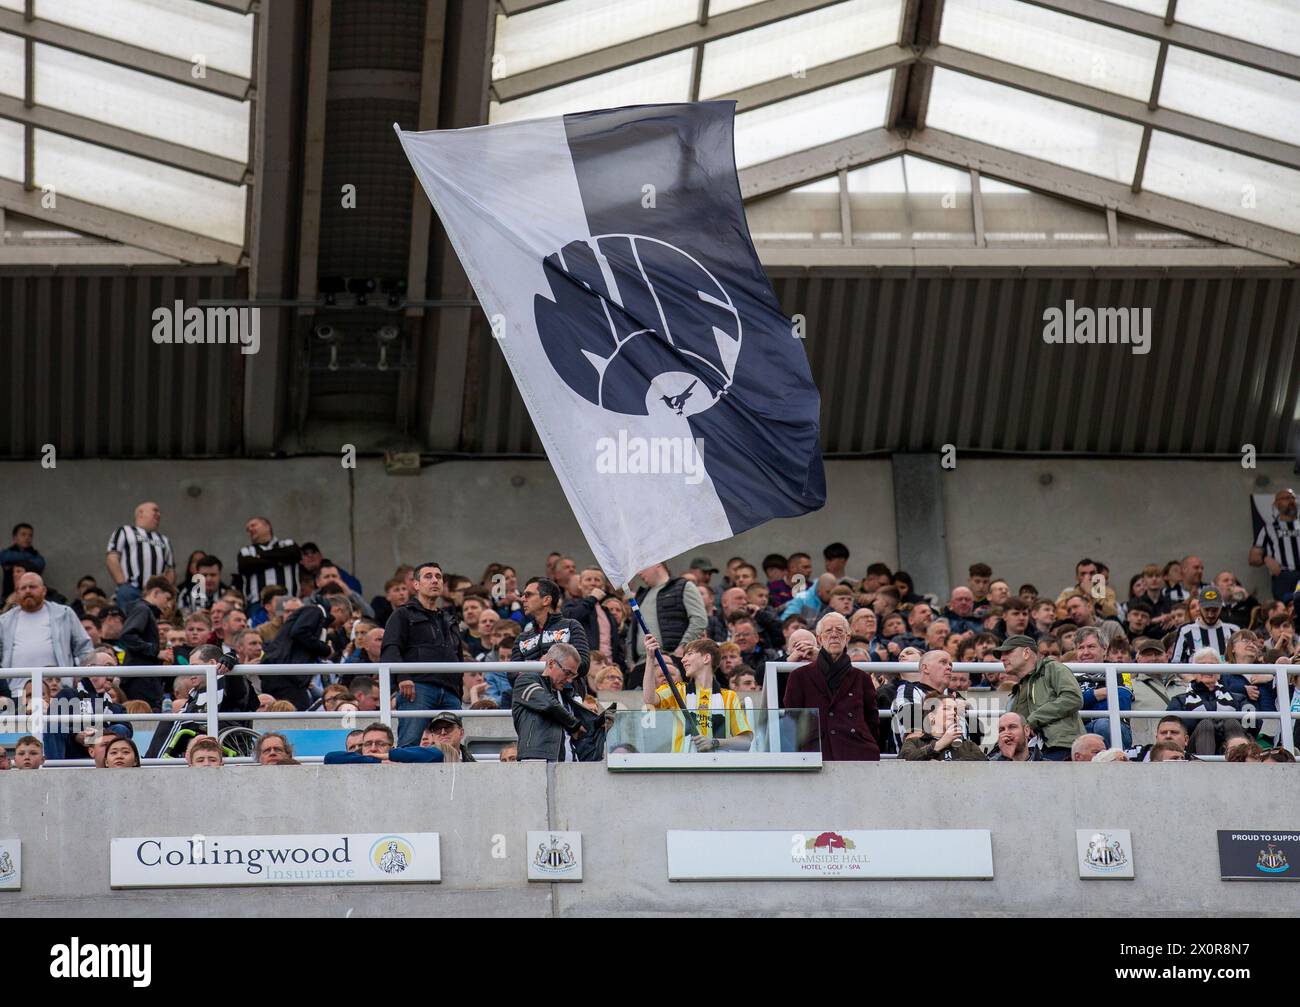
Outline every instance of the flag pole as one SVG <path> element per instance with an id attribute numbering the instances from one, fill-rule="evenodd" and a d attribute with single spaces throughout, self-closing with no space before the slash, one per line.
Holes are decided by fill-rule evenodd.
<path id="1" fill-rule="evenodd" d="M 694 718 L 688 710 L 663 654 L 662 649 L 657 649 L 656 654 L 660 668 L 663 672 L 671 694 L 684 715 L 686 734 L 695 735 L 699 733 Z M 638 604 L 629 584 L 624 584 L 624 590 L 632 611 L 643 633 L 649 636 L 649 631 Z"/>

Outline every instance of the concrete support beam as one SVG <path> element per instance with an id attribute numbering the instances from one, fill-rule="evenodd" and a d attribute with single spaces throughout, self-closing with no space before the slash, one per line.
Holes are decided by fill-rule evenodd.
<path id="1" fill-rule="evenodd" d="M 898 567 L 910 574 L 917 585 L 927 585 L 926 589 L 946 599 L 950 588 L 943 482 L 944 473 L 940 466 L 940 457 L 932 454 L 894 453 L 892 460 L 896 526 L 898 545 Z"/>

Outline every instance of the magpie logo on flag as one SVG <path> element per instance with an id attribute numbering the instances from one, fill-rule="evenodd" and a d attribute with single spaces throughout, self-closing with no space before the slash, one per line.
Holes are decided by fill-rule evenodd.
<path id="1" fill-rule="evenodd" d="M 469 129 L 397 134 L 475 289 L 549 459 L 599 564 L 614 583 L 625 584 L 637 571 L 702 544 L 725 539 L 776 517 L 799 515 L 820 508 L 826 499 L 819 430 L 820 401 L 803 346 L 777 301 L 750 240 L 733 157 L 734 101 L 634 106 Z M 658 194 L 652 207 L 640 201 L 648 185 Z"/>

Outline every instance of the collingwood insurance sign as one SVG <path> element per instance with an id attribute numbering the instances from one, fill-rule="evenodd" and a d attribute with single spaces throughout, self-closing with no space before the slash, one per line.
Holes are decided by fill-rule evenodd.
<path id="1" fill-rule="evenodd" d="M 439 836 L 435 833 L 378 833 L 372 834 L 153 837 L 113 838 L 110 849 L 110 887 L 117 888 L 179 887 L 211 887 L 277 885 L 439 882 L 441 878 Z"/>

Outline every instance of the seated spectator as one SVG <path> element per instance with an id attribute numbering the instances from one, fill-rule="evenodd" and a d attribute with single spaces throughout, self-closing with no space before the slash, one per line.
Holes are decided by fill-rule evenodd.
<path id="1" fill-rule="evenodd" d="M 746 668 L 742 670 L 733 677 L 731 684 L 731 688 L 738 693 L 751 692 L 756 692 L 761 690 L 754 673 Z"/>
<path id="2" fill-rule="evenodd" d="M 1224 753 L 1224 760 L 1229 763 L 1252 762 L 1256 763 L 1261 762 L 1262 749 L 1256 742 L 1244 737 L 1232 738 L 1225 746 Z"/>
<path id="3" fill-rule="evenodd" d="M 380 709 L 381 697 L 377 681 L 369 676 L 359 675 L 352 679 L 349 687 L 358 711 L 363 712 L 374 712 Z"/>
<path id="4" fill-rule="evenodd" d="M 596 682 L 596 692 L 613 692 L 622 691 L 624 686 L 624 679 L 622 671 L 614 665 L 607 665 L 601 672 Z"/>
<path id="5" fill-rule="evenodd" d="M 1091 762 L 1101 753 L 1106 750 L 1106 741 L 1098 734 L 1083 734 L 1074 740 L 1071 746 L 1071 762 Z"/>
<path id="6" fill-rule="evenodd" d="M 443 711 L 434 716 L 429 722 L 421 736 L 420 747 L 435 747 L 443 752 L 445 761 L 475 762 L 476 760 L 464 745 L 465 733 L 462 718 L 457 714 L 450 711 Z"/>
<path id="7" fill-rule="evenodd" d="M 463 673 L 462 706 L 467 708 L 484 697 L 488 686 L 485 675 L 482 671 L 470 671 Z"/>
<path id="8" fill-rule="evenodd" d="M 186 750 L 185 757 L 189 768 L 218 768 L 224 765 L 224 750 L 216 738 L 204 735 L 198 735 L 191 740 Z"/>
<path id="9" fill-rule="evenodd" d="M 512 743 L 506 745 L 500 750 L 499 759 L 500 762 L 518 762 L 518 745 Z"/>
<path id="10" fill-rule="evenodd" d="M 1125 752 L 1118 749 L 1109 749 L 1097 754 L 1091 761 L 1096 763 L 1105 762 L 1125 762 L 1129 761 Z"/>
<path id="11" fill-rule="evenodd" d="M 332 752 L 327 754 L 323 760 L 326 765 L 421 763 L 439 763 L 445 760 L 443 754 L 438 748 L 423 748 L 418 746 L 398 747 L 394 745 L 394 735 L 391 728 L 380 722 L 375 722 L 363 729 L 358 751 Z"/>
<path id="12" fill-rule="evenodd" d="M 1177 762 L 1188 761 L 1187 753 L 1179 749 L 1176 745 L 1166 742 L 1158 742 L 1151 747 L 1148 761 L 1155 762 L 1173 761 Z"/>
<path id="13" fill-rule="evenodd" d="M 1263 751 L 1260 758 L 1260 762 L 1285 763 L 1296 763 L 1296 757 L 1288 750 L 1284 748 L 1270 748 Z"/>
<path id="14" fill-rule="evenodd" d="M 1200 711 L 1217 711 L 1234 712 L 1239 709 L 1238 699 L 1220 685 L 1220 658 L 1218 652 L 1209 646 L 1193 652 L 1191 662 L 1196 665 L 1213 666 L 1214 670 L 1199 671 L 1189 675 L 1188 691 L 1170 701 L 1168 709 L 1175 712 Z M 1198 755 L 1222 754 L 1229 739 L 1246 736 L 1240 720 L 1220 718 L 1184 718 L 1184 724 L 1191 737 L 1188 751 Z"/>
<path id="15" fill-rule="evenodd" d="M 1079 713 L 1083 699 L 1079 686 L 1072 673 L 1062 664 L 1051 658 L 1039 657 L 1037 643 L 1028 636 L 1009 637 L 996 651 L 1000 654 L 1004 670 L 1014 676 L 1016 683 L 1012 690 L 1010 709 L 1021 714 L 1029 725 L 1042 739 L 1044 758 L 1050 761 L 1067 761 L 1071 756 L 1070 745 L 1084 730 Z"/>
<path id="16" fill-rule="evenodd" d="M 14 753 L 14 767 L 21 770 L 38 769 L 42 767 L 45 761 L 44 746 L 41 740 L 31 735 L 26 735 L 19 738 L 15 744 Z"/>
<path id="17" fill-rule="evenodd" d="M 350 731 L 345 738 L 345 752 L 352 753 L 360 751 L 361 742 L 364 732 L 359 729 Z"/>
<path id="18" fill-rule="evenodd" d="M 1108 696 L 1104 671 L 1086 671 L 1081 674 L 1078 681 L 1082 692 L 1085 729 L 1102 738 L 1104 748 L 1111 746 L 1109 718 L 1086 718 L 1086 711 L 1110 710 L 1112 698 Z M 1103 664 L 1109 659 L 1099 630 L 1095 627 L 1083 627 L 1078 630 L 1075 637 L 1075 661 L 1087 664 Z M 1125 685 L 1119 683 L 1115 700 L 1120 711 L 1131 710 L 1133 703 L 1133 691 Z M 1132 743 L 1131 731 L 1126 722 L 1121 721 L 1121 734 L 1124 747 L 1130 747 Z M 1128 661 L 1126 652 L 1120 660 Z"/>
<path id="19" fill-rule="evenodd" d="M 787 649 L 785 660 L 791 662 L 806 662 L 816 659 L 819 649 L 817 638 L 813 633 L 805 628 L 796 628 L 787 639 Z M 751 668 L 755 674 L 756 680 L 762 682 L 762 675 L 761 670 Z"/>
<path id="20" fill-rule="evenodd" d="M 1042 761 L 1042 756 L 1038 746 L 1030 745 L 1033 735 L 1033 731 L 1020 713 L 1006 712 L 999 718 L 997 726 L 997 738 L 996 751 L 989 757 L 989 761 L 1018 761 L 1023 762 Z"/>
<path id="21" fill-rule="evenodd" d="M 988 761 L 980 747 L 964 736 L 964 718 L 956 699 L 942 697 L 939 692 L 931 690 L 926 693 L 924 701 L 932 705 L 925 719 L 925 728 L 922 732 L 909 734 L 903 742 L 901 756 L 905 761 Z"/>
<path id="22" fill-rule="evenodd" d="M 894 751 L 902 752 L 904 740 L 910 735 L 922 733 L 927 712 L 926 697 L 933 695 L 949 696 L 949 683 L 952 672 L 952 660 L 945 650 L 926 652 L 920 659 L 915 679 L 911 679 L 912 673 L 900 673 L 901 680 L 890 705 Z"/>
<path id="23" fill-rule="evenodd" d="M 287 700 L 274 700 L 265 712 L 276 713 L 286 713 L 297 712 L 297 707 L 291 702 Z"/>
<path id="24" fill-rule="evenodd" d="M 292 745 L 285 735 L 278 732 L 266 732 L 259 737 L 255 753 L 255 761 L 257 765 L 265 766 L 279 764 L 293 759 L 293 749 Z"/>
<path id="25" fill-rule="evenodd" d="M 103 768 L 139 768 L 141 764 L 139 753 L 134 741 L 130 738 L 113 735 L 104 747 L 103 762 Z"/>
<path id="26" fill-rule="evenodd" d="M 1129 761 L 1144 762 L 1152 761 L 1151 754 L 1156 743 L 1174 744 L 1185 753 L 1191 736 L 1181 718 L 1174 716 L 1166 716 L 1159 720 L 1153 733 L 1154 743 L 1139 746 L 1127 751 Z"/>

